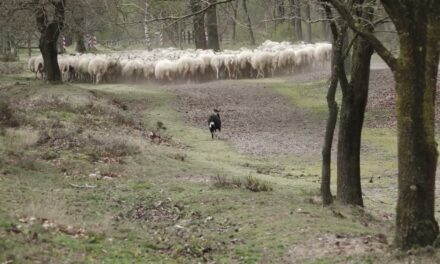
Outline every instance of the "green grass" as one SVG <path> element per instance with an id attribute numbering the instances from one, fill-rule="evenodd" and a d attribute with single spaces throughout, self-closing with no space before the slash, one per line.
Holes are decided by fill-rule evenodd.
<path id="1" fill-rule="evenodd" d="M 287 155 L 262 157 L 240 154 L 226 141 L 212 141 L 208 132 L 186 124 L 173 106 L 175 98 L 164 88 L 151 85 L 106 84 L 97 86 L 82 84 L 67 84 L 48 87 L 45 83 L 32 81 L 30 86 L 14 85 L 7 92 L 0 89 L 0 95 L 7 94 L 25 116 L 19 128 L 8 128 L 0 138 L 0 263 L 10 260 L 20 263 L 47 262 L 59 263 L 67 259 L 71 262 L 88 263 L 193 263 L 207 261 L 230 263 L 282 262 L 291 247 L 309 243 L 323 234 L 350 234 L 354 236 L 382 233 L 391 238 L 392 221 L 381 220 L 380 216 L 394 211 L 391 198 L 387 196 L 388 189 L 380 189 L 381 185 L 392 186 L 393 178 L 383 177 L 368 186 L 369 175 L 382 175 L 384 166 L 393 172 L 395 147 L 395 135 L 389 130 L 368 129 L 364 131 L 365 143 L 368 149 L 362 161 L 365 191 L 375 195 L 366 201 L 367 211 L 335 205 L 325 209 L 316 201 L 319 191 L 320 157 L 304 157 Z M 325 118 L 324 82 L 296 86 L 271 78 L 268 83 L 278 92 L 291 99 L 293 104 L 310 112 L 311 118 Z M 254 192 L 245 188 L 225 188 L 214 185 L 214 176 L 270 185 L 271 191 Z M 170 144 L 154 144 L 148 137 L 148 131 L 156 131 L 158 122 L 162 122 L 167 129 L 160 132 L 161 136 L 171 139 Z M 122 137 L 126 146 L 136 146 L 137 151 L 111 152 L 112 147 Z M 50 136 L 60 135 L 59 142 L 38 144 L 42 131 L 47 131 Z M 332 255 L 309 263 L 343 263 L 348 259 Z M 77 237 L 61 230 L 69 226 L 84 229 L 86 235 Z M 115 174 L 109 179 L 89 177 L 98 171 L 103 175 Z M 24 77 L 0 77 L 0 83 L 7 83 Z M 43 228 L 42 218 L 55 223 L 55 227 Z M 128 110 L 121 110 L 112 101 L 127 104 Z M 354 255 L 352 259 L 364 264 L 365 256 Z M 62 140 L 79 143 L 71 147 L 61 144 Z M 33 225 L 22 221 L 35 216 L 37 220 Z M 136 129 L 131 119 L 142 121 Z M 114 116 L 121 116 L 122 121 L 115 122 Z M 102 153 L 103 146 L 109 149 L 110 153 Z M 384 207 L 380 201 L 391 204 Z"/>

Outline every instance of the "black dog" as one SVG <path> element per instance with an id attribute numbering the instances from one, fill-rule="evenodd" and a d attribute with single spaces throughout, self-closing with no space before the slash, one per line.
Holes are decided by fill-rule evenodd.
<path id="1" fill-rule="evenodd" d="M 217 113 L 211 115 L 208 120 L 209 129 L 211 133 L 212 137 L 212 139 L 214 138 L 214 134 L 216 130 L 221 131 L 221 121 L 219 113 L 219 111 L 214 109 L 214 111 Z"/>

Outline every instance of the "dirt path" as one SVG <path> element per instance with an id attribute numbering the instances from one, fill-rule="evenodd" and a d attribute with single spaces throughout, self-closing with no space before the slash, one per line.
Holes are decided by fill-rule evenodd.
<path id="1" fill-rule="evenodd" d="M 208 134 L 207 122 L 208 116 L 212 113 L 212 109 L 217 108 L 221 110 L 222 124 L 223 129 L 220 137 L 233 143 L 240 152 L 255 154 L 310 154 L 315 155 L 319 154 L 324 123 L 309 115 L 303 110 L 295 107 L 289 100 L 278 94 L 264 84 L 242 81 L 219 81 L 200 84 L 181 85 L 170 88 L 177 94 L 177 109 L 184 113 L 185 120 L 198 127 L 205 128 Z"/>

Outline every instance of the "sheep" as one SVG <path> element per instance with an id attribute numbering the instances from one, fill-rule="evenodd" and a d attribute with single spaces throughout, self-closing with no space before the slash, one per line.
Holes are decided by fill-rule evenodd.
<path id="1" fill-rule="evenodd" d="M 29 57 L 28 64 L 28 68 L 31 72 L 36 73 L 37 73 L 35 66 L 35 63 L 36 57 L 31 57 L 30 59 Z"/>
<path id="2" fill-rule="evenodd" d="M 97 84 L 99 84 L 106 72 L 108 67 L 106 59 L 99 57 L 95 57 L 97 58 L 92 59 L 89 64 L 88 67 L 88 72 L 89 74 L 92 78 L 92 83 Z"/>
<path id="3" fill-rule="evenodd" d="M 45 79 L 45 73 L 44 60 L 42 56 L 41 55 L 37 57 L 36 58 L 34 62 L 34 69 L 36 72 L 36 76 L 38 79 L 38 73 L 40 73 L 41 79 Z"/>
<path id="4" fill-rule="evenodd" d="M 146 62 L 145 64 L 144 62 L 143 73 L 144 77 L 146 80 L 150 80 L 154 78 L 155 74 L 155 64 L 152 62 Z"/>
<path id="5" fill-rule="evenodd" d="M 126 80 L 131 80 L 138 81 L 141 76 L 143 76 L 144 64 L 144 62 L 140 59 L 136 59 L 132 60 L 129 60 L 122 68 L 122 77 Z"/>
<path id="6" fill-rule="evenodd" d="M 192 49 L 180 50 L 173 48 L 162 48 L 149 51 L 142 50 L 117 52 L 106 55 L 97 55 L 85 54 L 76 56 L 59 56 L 59 65 L 63 75 L 63 80 L 69 81 L 76 80 L 87 82 L 101 83 L 103 81 L 112 82 L 119 81 L 122 76 L 125 81 L 138 80 L 143 77 L 145 80 L 172 81 L 180 80 L 191 81 L 210 80 L 214 79 L 263 78 L 269 74 L 290 73 L 299 70 L 304 70 L 312 66 L 324 66 L 331 56 L 331 44 L 327 43 L 306 44 L 300 43 L 266 41 L 254 50 L 243 48 L 236 50 L 225 50 L 221 52 L 215 52 L 211 50 L 196 50 Z M 40 57 L 29 58 L 28 69 L 44 79 L 44 60 Z"/>
<path id="7" fill-rule="evenodd" d="M 175 78 L 175 74 L 177 69 L 176 67 L 176 63 L 171 61 L 167 59 L 162 60 L 158 61 L 155 67 L 155 78 L 160 81 L 168 80 L 169 81 L 173 81 Z"/>
<path id="8" fill-rule="evenodd" d="M 271 53 L 264 51 L 260 52 L 255 52 L 251 58 L 251 62 L 252 68 L 256 70 L 257 72 L 256 79 L 260 76 L 263 78 L 265 77 L 265 72 L 271 72 L 272 62 L 273 56 Z"/>
<path id="9" fill-rule="evenodd" d="M 87 55 L 83 55 L 85 56 L 81 56 L 78 62 L 78 76 L 81 81 L 87 81 L 91 79 L 91 75 L 89 73 L 89 65 L 91 61 L 94 57 Z"/>
<path id="10" fill-rule="evenodd" d="M 215 71 L 217 80 L 219 79 L 220 75 L 220 71 L 221 69 L 224 65 L 224 56 L 219 54 L 215 54 L 211 59 L 210 65 L 211 65 L 214 70 Z"/>

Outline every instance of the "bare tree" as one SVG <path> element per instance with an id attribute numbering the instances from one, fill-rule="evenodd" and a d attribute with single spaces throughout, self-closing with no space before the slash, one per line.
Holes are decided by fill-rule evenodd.
<path id="1" fill-rule="evenodd" d="M 434 0 L 421 1 L 417 0 L 399 1 L 381 0 L 382 4 L 396 27 L 399 38 L 400 50 L 398 58 L 392 54 L 376 36 L 356 21 L 346 4 L 340 0 L 326 0 L 334 6 L 353 30 L 372 45 L 376 51 L 392 70 L 396 81 L 397 101 L 398 142 L 398 197 L 396 213 L 396 227 L 395 244 L 402 249 L 406 249 L 416 246 L 424 246 L 433 244 L 440 232 L 434 214 L 435 188 L 435 180 L 438 154 L 435 136 L 435 100 L 439 58 L 440 28 L 440 1 Z"/>

